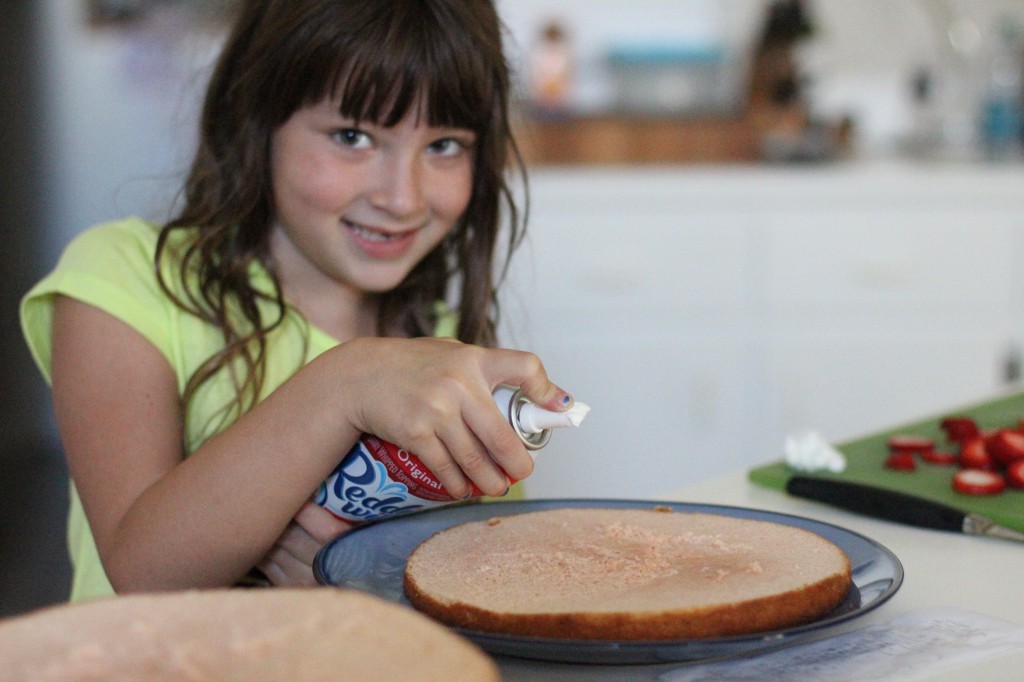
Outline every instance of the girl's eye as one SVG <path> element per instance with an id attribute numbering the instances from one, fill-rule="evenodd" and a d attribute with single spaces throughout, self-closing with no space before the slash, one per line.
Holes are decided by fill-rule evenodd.
<path id="1" fill-rule="evenodd" d="M 342 128 L 332 132 L 332 137 L 339 142 L 349 147 L 356 149 L 362 149 L 367 148 L 371 145 L 371 140 L 368 134 L 358 129 L 352 128 Z"/>
<path id="2" fill-rule="evenodd" d="M 449 157 L 456 156 L 468 149 L 471 145 L 469 142 L 450 137 L 437 140 L 429 145 L 429 149 L 434 153 L 440 156 Z"/>

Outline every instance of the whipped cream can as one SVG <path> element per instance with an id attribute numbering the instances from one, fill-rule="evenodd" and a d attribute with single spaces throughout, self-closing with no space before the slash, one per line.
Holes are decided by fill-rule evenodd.
<path id="1" fill-rule="evenodd" d="M 350 521 L 370 521 L 461 501 L 451 496 L 432 473 L 424 466 L 419 457 L 405 449 L 370 434 L 363 434 L 329 477 L 319 487 L 312 500 L 339 518 Z M 562 425 L 557 418 L 565 420 L 564 413 L 554 413 L 540 408 L 527 399 L 519 389 L 499 385 L 493 394 L 494 400 L 526 447 L 532 452 L 546 445 L 551 435 L 551 426 Z M 483 493 L 473 485 L 472 497 Z M 584 415 L 589 408 L 578 403 Z"/>

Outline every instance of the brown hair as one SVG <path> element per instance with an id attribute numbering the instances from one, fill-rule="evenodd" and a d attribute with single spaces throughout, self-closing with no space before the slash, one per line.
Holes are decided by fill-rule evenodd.
<path id="1" fill-rule="evenodd" d="M 503 204 L 510 224 L 505 262 L 520 240 L 525 226 L 504 175 L 511 161 L 525 179 L 525 172 L 509 126 L 509 70 L 503 53 L 500 22 L 491 0 L 244 0 L 209 84 L 201 117 L 198 149 L 184 187 L 184 208 L 161 232 L 156 257 L 161 286 L 182 307 L 223 330 L 225 346 L 194 373 L 182 395 L 186 407 L 200 384 L 239 358 L 244 364 L 246 375 L 235 383 L 241 408 L 243 393 L 255 401 L 262 385 L 267 334 L 289 314 L 269 251 L 268 238 L 275 214 L 268 160 L 272 133 L 300 108 L 340 94 L 342 116 L 395 126 L 418 103 L 428 124 L 467 128 L 476 132 L 473 187 L 467 210 L 444 241 L 426 256 L 396 289 L 379 295 L 378 332 L 420 336 L 433 333 L 432 304 L 457 286 L 458 339 L 485 346 L 496 344 L 497 301 L 493 258 L 501 226 Z M 176 230 L 192 230 L 196 235 L 182 255 L 179 271 L 185 297 L 172 294 L 161 273 L 170 233 Z M 275 285 L 271 293 L 255 291 L 247 277 L 254 260 L 266 267 Z M 262 319 L 258 305 L 262 298 L 276 302 L 276 319 Z M 196 283 L 188 287 L 188 270 L 196 272 Z"/>

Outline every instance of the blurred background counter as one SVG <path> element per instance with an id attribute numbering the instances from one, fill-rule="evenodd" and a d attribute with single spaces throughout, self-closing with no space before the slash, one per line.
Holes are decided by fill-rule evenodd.
<path id="1" fill-rule="evenodd" d="M 517 135 L 525 158 L 530 166 L 613 164 L 648 164 L 725 163 L 752 162 L 758 160 L 758 136 L 746 120 L 738 117 L 692 116 L 683 118 L 664 115 L 638 115 L 595 114 L 567 117 L 529 119 L 521 125 Z"/>

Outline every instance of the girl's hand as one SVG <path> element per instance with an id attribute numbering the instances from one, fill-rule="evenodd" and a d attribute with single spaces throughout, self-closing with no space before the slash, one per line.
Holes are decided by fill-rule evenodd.
<path id="1" fill-rule="evenodd" d="M 312 569 L 313 560 L 321 547 L 334 538 L 352 529 L 353 525 L 338 519 L 322 508 L 312 503 L 306 503 L 300 510 L 269 552 L 257 566 L 273 585 L 280 586 L 315 586 L 316 582 Z"/>
<path id="2" fill-rule="evenodd" d="M 562 411 L 572 406 L 572 397 L 550 381 L 540 360 L 532 353 L 510 350 L 488 349 L 444 339 L 372 339 L 357 339 L 342 345 L 339 357 L 347 397 L 352 397 L 345 416 L 354 428 L 377 436 L 415 453 L 455 498 L 469 496 L 472 482 L 487 495 L 502 495 L 509 487 L 509 477 L 520 481 L 532 473 L 533 459 L 494 403 L 491 393 L 500 383 L 520 387 L 528 399 L 547 409 Z"/>

